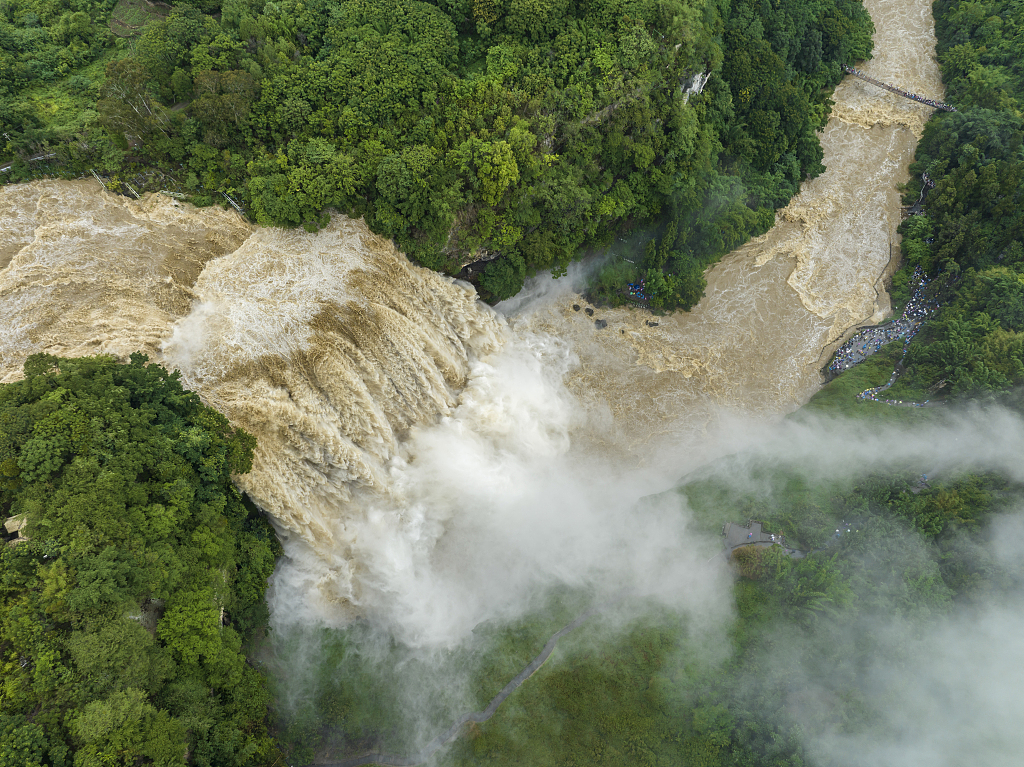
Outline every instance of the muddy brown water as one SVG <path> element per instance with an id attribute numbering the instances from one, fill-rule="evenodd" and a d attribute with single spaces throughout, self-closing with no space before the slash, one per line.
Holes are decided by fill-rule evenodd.
<path id="1" fill-rule="evenodd" d="M 833 113 L 821 137 L 826 172 L 803 185 L 799 194 L 778 215 L 773 230 L 727 256 L 708 273 L 706 297 L 690 312 L 659 319 L 637 309 L 596 310 L 594 317 L 608 321 L 607 328 L 594 332 L 593 319 L 571 309 L 573 304 L 587 305 L 579 295 L 567 295 L 550 308 L 520 319 L 523 324 L 572 337 L 582 362 L 569 381 L 575 392 L 595 408 L 610 407 L 628 442 L 638 450 L 656 436 L 679 429 L 682 413 L 688 426 L 708 423 L 722 407 L 765 417 L 791 411 L 805 403 L 821 385 L 820 369 L 832 351 L 856 326 L 881 320 L 891 310 L 883 282 L 897 266 L 902 201 L 897 186 L 906 182 L 916 144 L 932 109 L 848 76 L 835 89 Z M 874 58 L 857 66 L 869 76 L 940 100 L 944 93 L 935 54 L 935 36 L 929 1 L 865 0 L 876 26 Z"/>
<path id="2" fill-rule="evenodd" d="M 185 384 L 259 438 L 253 471 L 239 482 L 275 518 L 284 534 L 299 536 L 323 562 L 322 572 L 311 576 L 330 603 L 358 601 L 360 579 L 379 550 L 360 538 L 370 514 L 354 495 L 369 493 L 393 499 L 371 528 L 426 561 L 449 521 L 443 508 L 416 523 L 416 487 L 395 489 L 396 463 L 410 427 L 461 411 L 465 429 L 479 429 L 499 457 L 526 418 L 537 420 L 531 434 L 555 451 L 579 437 L 610 441 L 642 461 L 656 439 L 706 427 L 724 407 L 766 417 L 793 410 L 814 394 L 826 353 L 857 325 L 882 318 L 890 308 L 882 286 L 900 218 L 899 185 L 930 109 L 848 76 L 836 90 L 834 113 L 823 135 L 827 172 L 805 185 L 768 234 L 731 254 L 709 272 L 707 297 L 690 313 L 660 319 L 654 328 L 649 313 L 628 309 L 596 312 L 608 326 L 595 331 L 594 319 L 571 308 L 582 299 L 568 293 L 506 323 L 477 301 L 470 288 L 413 265 L 360 222 L 338 216 L 318 234 L 253 227 L 231 211 L 195 208 L 155 194 L 136 202 L 104 191 L 94 180 L 37 182 L 0 188 L 0 381 L 16 380 L 27 355 L 42 351 L 65 356 L 106 353 L 123 359 L 137 349 L 182 372 Z M 927 0 L 896 3 L 867 0 L 877 28 L 875 58 L 860 68 L 877 79 L 942 98 Z M 547 353 L 561 366 L 570 352 L 580 360 L 564 377 L 569 388 L 597 419 L 581 419 L 547 411 L 546 395 L 516 404 L 482 360 L 511 345 L 528 357 L 530 331 L 543 331 L 563 345 Z M 489 392 L 502 390 L 501 401 L 487 402 Z M 382 561 L 382 579 L 396 568 Z"/>

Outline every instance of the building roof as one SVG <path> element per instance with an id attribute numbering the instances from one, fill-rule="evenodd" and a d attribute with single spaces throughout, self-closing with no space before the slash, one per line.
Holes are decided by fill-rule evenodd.
<path id="1" fill-rule="evenodd" d="M 723 528 L 723 534 L 725 538 L 725 546 L 728 552 L 740 546 L 751 545 L 769 546 L 779 542 L 778 537 L 762 531 L 762 522 L 751 520 L 744 526 L 733 523 L 726 523 Z"/>

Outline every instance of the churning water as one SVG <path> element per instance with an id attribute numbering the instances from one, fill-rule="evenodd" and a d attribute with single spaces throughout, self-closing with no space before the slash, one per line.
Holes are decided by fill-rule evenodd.
<path id="1" fill-rule="evenodd" d="M 724 407 L 763 417 L 795 409 L 812 394 L 828 348 L 853 327 L 889 311 L 882 285 L 897 247 L 898 192 L 929 109 L 849 77 L 836 90 L 834 113 L 823 136 L 827 173 L 805 185 L 768 234 L 725 258 L 709 275 L 707 296 L 692 312 L 658 320 L 629 309 L 597 312 L 605 328 L 571 306 L 581 298 L 562 287 L 507 318 L 477 302 L 471 288 L 412 265 L 386 241 L 341 215 L 318 234 L 251 227 L 230 211 L 193 208 L 156 195 L 135 202 L 101 191 L 94 182 L 49 181 L 0 188 L 0 380 L 16 379 L 26 355 L 42 351 L 66 356 L 108 353 L 124 358 L 137 349 L 182 372 L 185 384 L 259 439 L 253 470 L 238 482 L 276 520 L 289 556 L 275 577 L 272 603 L 277 621 L 314 617 L 336 623 L 367 614 L 414 644 L 454 642 L 484 618 L 516 613 L 545 582 L 654 593 L 685 580 L 682 599 L 693 606 L 713 602 L 712 573 L 695 566 L 684 519 L 672 508 L 625 515 L 636 498 L 670 484 L 688 465 L 677 450 L 681 443 L 702 461 L 715 451 L 702 433 Z M 875 58 L 862 68 L 876 78 L 941 98 L 929 3 L 867 1 L 877 28 Z"/>

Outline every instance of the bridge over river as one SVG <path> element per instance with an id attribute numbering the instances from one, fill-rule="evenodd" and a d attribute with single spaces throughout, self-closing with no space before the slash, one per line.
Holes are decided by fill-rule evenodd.
<path id="1" fill-rule="evenodd" d="M 957 110 L 954 106 L 918 95 L 895 86 L 887 84 L 862 73 L 858 70 L 848 66 L 844 66 L 844 71 L 867 82 L 901 96 L 927 105 L 942 110 L 950 112 L 956 112 Z"/>

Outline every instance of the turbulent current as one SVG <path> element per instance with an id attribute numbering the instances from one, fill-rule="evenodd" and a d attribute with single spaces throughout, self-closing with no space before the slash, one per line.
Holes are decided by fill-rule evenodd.
<path id="1" fill-rule="evenodd" d="M 569 384 L 579 396 L 594 403 L 608 403 L 626 431 L 627 440 L 641 456 L 651 436 L 679 428 L 679 413 L 686 413 L 690 425 L 706 422 L 722 407 L 766 415 L 793 410 L 805 402 L 820 385 L 819 371 L 837 344 L 857 326 L 884 318 L 890 307 L 882 282 L 896 268 L 901 215 L 898 185 L 909 179 L 907 170 L 925 122 L 933 110 L 849 76 L 835 89 L 833 114 L 821 136 L 827 172 L 803 185 L 801 192 L 777 216 L 775 228 L 726 257 L 708 273 L 706 296 L 691 313 L 678 313 L 649 328 L 648 317 L 629 309 L 596 313 L 610 324 L 599 334 L 592 333 L 592 319 L 571 309 L 579 298 L 568 294 L 528 320 L 529 325 L 572 338 L 583 363 L 574 372 Z M 937 63 L 931 3 L 926 0 L 864 0 L 875 24 L 873 59 L 857 66 L 868 76 L 941 100 L 943 88 Z"/>
<path id="2" fill-rule="evenodd" d="M 413 265 L 360 222 L 337 216 L 318 234 L 251 227 L 232 212 L 193 208 L 156 195 L 135 202 L 102 191 L 94 181 L 52 181 L 0 188 L 0 380 L 14 380 L 29 353 L 128 355 L 137 349 L 182 372 L 184 383 L 259 439 L 253 470 L 238 482 L 274 519 L 286 541 L 287 561 L 275 576 L 272 606 L 278 619 L 314 617 L 341 624 L 358 613 L 376 618 L 412 643 L 452 642 L 486 618 L 515 613 L 542 583 L 595 584 L 652 592 L 686 576 L 689 602 L 713 601 L 714 590 L 687 554 L 685 525 L 676 512 L 654 508 L 627 521 L 617 511 L 680 474 L 680 462 L 658 464 L 658 448 L 692 439 L 723 407 L 761 416 L 793 410 L 813 394 L 826 350 L 860 322 L 881 318 L 890 308 L 881 285 L 894 263 L 901 183 L 929 109 L 848 77 L 835 92 L 833 116 L 822 137 L 828 171 L 806 185 L 765 236 L 730 255 L 709 273 L 707 297 L 691 312 L 658 321 L 634 310 L 597 311 L 606 328 L 572 306 L 583 299 L 557 283 L 535 286 L 534 298 L 491 310 L 477 301 L 471 288 Z M 929 2 L 866 0 L 876 25 L 875 58 L 861 67 L 867 75 L 941 98 Z M 623 477 L 621 465 L 644 466 Z"/>

